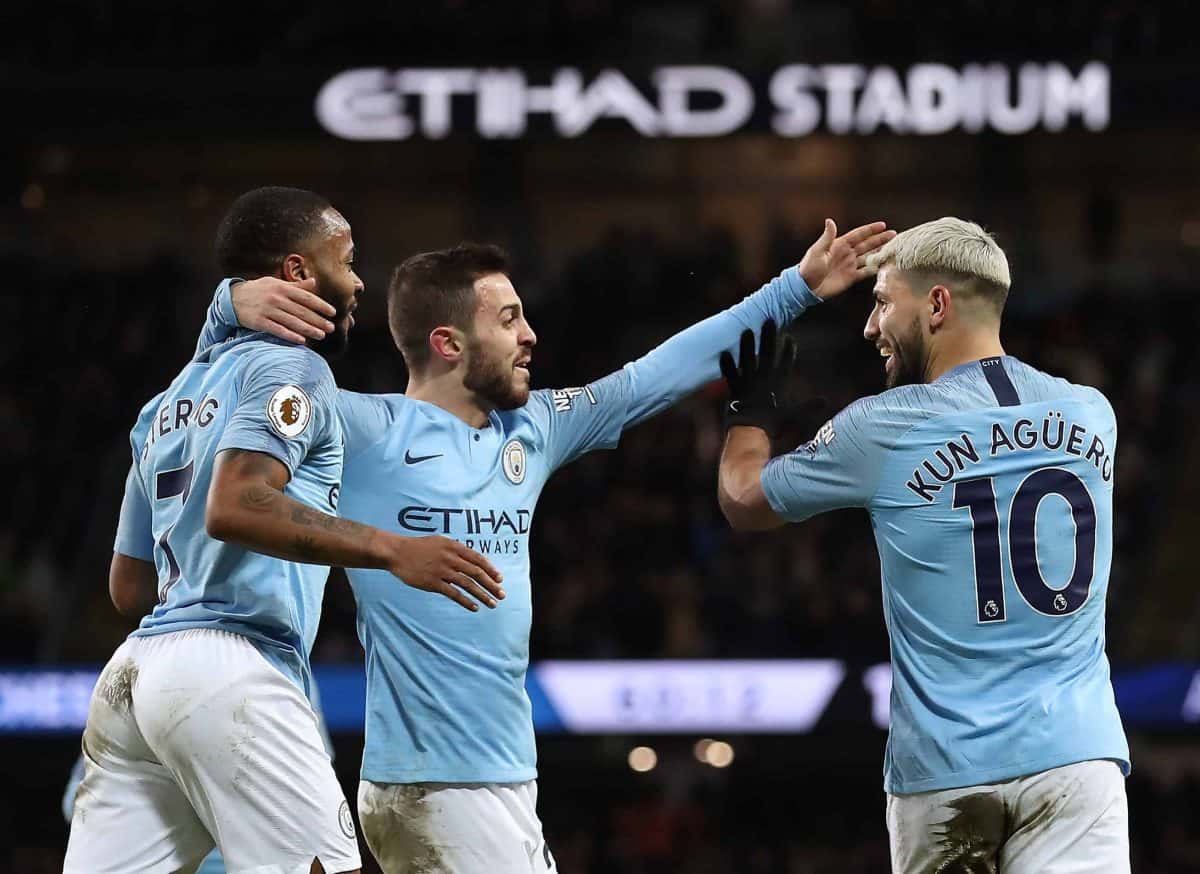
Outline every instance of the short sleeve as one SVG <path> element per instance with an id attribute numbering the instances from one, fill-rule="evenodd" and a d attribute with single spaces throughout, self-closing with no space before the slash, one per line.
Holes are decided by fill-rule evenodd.
<path id="1" fill-rule="evenodd" d="M 120 511 L 114 551 L 123 555 L 153 563 L 155 542 L 153 536 L 150 503 L 139 471 L 136 464 L 131 464 L 126 480 L 124 495 Z"/>
<path id="2" fill-rule="evenodd" d="M 819 429 L 813 439 L 788 454 L 774 458 L 762 469 L 761 484 L 768 503 L 777 514 L 788 521 L 798 522 L 820 513 L 836 509 L 868 506 L 877 489 L 885 460 L 896 442 L 900 424 L 888 417 L 878 398 L 867 398 L 850 405 Z"/>
<path id="3" fill-rule="evenodd" d="M 378 442 L 386 433 L 393 420 L 392 409 L 383 396 L 339 390 L 337 396 L 337 409 L 341 422 L 345 443 L 345 457 L 347 461 Z"/>
<path id="4" fill-rule="evenodd" d="M 336 421 L 336 384 L 327 364 L 320 356 L 304 347 L 269 343 L 254 351 L 239 377 L 237 400 L 216 450 L 239 449 L 266 453 L 284 463 L 292 474 L 314 446 L 329 437 L 331 427 Z"/>
<path id="5" fill-rule="evenodd" d="M 551 471 L 566 464 L 588 451 L 613 448 L 618 444 L 625 422 L 630 393 L 629 376 L 623 369 L 584 386 L 532 392 L 526 411 L 535 419 L 535 425 L 545 436 L 545 450 Z"/>

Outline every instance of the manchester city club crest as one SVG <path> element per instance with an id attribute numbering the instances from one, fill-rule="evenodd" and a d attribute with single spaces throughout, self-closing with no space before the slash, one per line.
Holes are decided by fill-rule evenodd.
<path id="1" fill-rule="evenodd" d="M 526 472 L 526 451 L 520 439 L 513 439 L 504 445 L 502 452 L 502 466 L 506 477 L 512 484 L 519 484 L 523 482 Z"/>
<path id="2" fill-rule="evenodd" d="M 344 834 L 349 838 L 355 838 L 355 829 L 353 819 L 347 802 L 343 799 L 338 811 L 339 821 L 339 825 Z"/>

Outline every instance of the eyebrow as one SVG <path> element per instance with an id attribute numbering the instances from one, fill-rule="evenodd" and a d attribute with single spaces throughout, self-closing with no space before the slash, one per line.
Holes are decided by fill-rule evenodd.
<path id="1" fill-rule="evenodd" d="M 506 310 L 512 310 L 514 315 L 514 316 L 519 315 L 522 306 L 518 303 L 511 303 L 500 308 L 500 314 L 503 315 Z"/>

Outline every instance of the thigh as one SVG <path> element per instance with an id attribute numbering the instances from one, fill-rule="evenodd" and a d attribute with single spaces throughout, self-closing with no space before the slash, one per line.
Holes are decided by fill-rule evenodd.
<path id="1" fill-rule="evenodd" d="M 192 871 L 213 845 L 212 839 L 170 772 L 155 757 L 143 739 L 133 717 L 131 691 L 137 676 L 137 664 L 131 651 L 137 647 L 123 646 L 106 667 L 93 693 L 83 740 L 84 772 L 74 800 L 69 841 L 64 866 L 64 874 L 117 874 Z"/>
<path id="2" fill-rule="evenodd" d="M 900 796 L 890 795 L 887 800 L 887 817 L 893 874 L 924 874 L 933 870 L 945 874 L 998 874 L 998 852 L 1004 835 L 1005 813 L 1001 794 L 994 786 L 977 786 Z"/>
<path id="3" fill-rule="evenodd" d="M 534 849 L 532 853 L 532 871 L 536 874 L 557 874 L 558 870 L 554 857 L 544 836 L 542 824 L 537 813 L 537 782 L 532 780 L 525 783 L 512 785 L 509 789 L 512 809 L 515 817 L 521 825 Z"/>
<path id="4" fill-rule="evenodd" d="M 1128 813 L 1124 777 L 1116 762 L 1098 760 L 1080 763 L 1050 770 L 1014 781 L 1014 796 L 1010 804 L 1013 814 L 1013 828 L 1001 852 L 1001 871 L 1008 874 L 1128 874 L 1130 867 L 1128 836 Z"/>
<path id="5" fill-rule="evenodd" d="M 558 871 L 545 844 L 535 810 L 536 794 L 529 784 L 378 784 L 363 780 L 359 790 L 359 812 L 365 838 L 385 874 L 475 874 L 484 870 L 491 874 L 543 874 Z"/>
<path id="6" fill-rule="evenodd" d="M 295 684 L 272 666 L 246 638 L 224 632 L 202 630 L 173 633 L 162 638 L 180 638 L 164 648 L 154 670 L 143 669 L 134 701 L 147 740 L 173 775 L 222 851 L 229 874 L 306 871 L 316 858 L 328 874 L 356 870 L 361 866 L 352 817 L 322 740 L 311 704 Z"/>

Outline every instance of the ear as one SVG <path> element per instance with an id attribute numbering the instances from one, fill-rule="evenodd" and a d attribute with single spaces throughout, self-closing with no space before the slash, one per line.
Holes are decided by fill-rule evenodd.
<path id="1" fill-rule="evenodd" d="M 459 330 L 448 326 L 441 326 L 436 328 L 430 333 L 428 341 L 436 356 L 449 363 L 456 363 L 464 358 L 466 349 L 465 335 Z"/>
<path id="2" fill-rule="evenodd" d="M 310 278 L 312 275 L 306 264 L 304 257 L 301 255 L 292 253 L 286 256 L 283 262 L 282 269 L 282 278 L 287 281 L 294 282 Z"/>
<path id="3" fill-rule="evenodd" d="M 939 284 L 932 287 L 929 292 L 928 299 L 930 310 L 929 325 L 931 332 L 937 330 L 944 325 L 951 314 L 953 305 L 952 295 L 948 287 Z"/>

